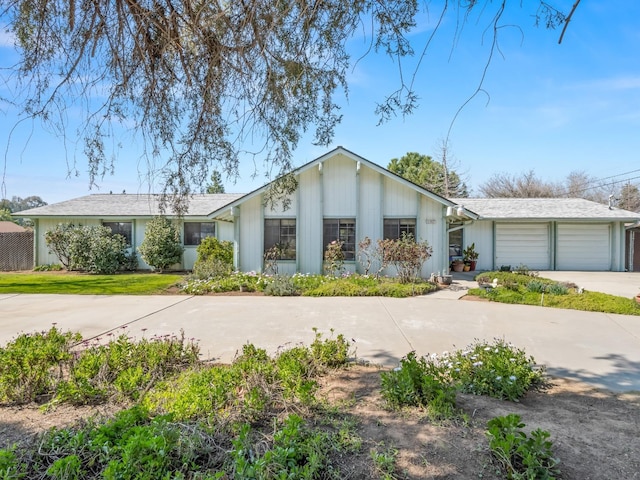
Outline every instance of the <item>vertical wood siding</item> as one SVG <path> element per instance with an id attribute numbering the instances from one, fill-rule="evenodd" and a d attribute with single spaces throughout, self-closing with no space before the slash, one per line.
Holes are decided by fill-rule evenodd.
<path id="1" fill-rule="evenodd" d="M 323 216 L 328 217 L 347 217 L 352 218 L 356 216 L 356 163 L 352 160 L 341 155 L 338 155 L 324 162 L 322 171 L 323 205 L 324 207 Z"/>
<path id="2" fill-rule="evenodd" d="M 322 237 L 323 195 L 322 195 L 321 176 L 317 167 L 304 171 L 299 177 L 299 199 L 297 224 L 296 224 L 298 240 L 298 268 L 301 273 L 318 273 L 322 271 L 322 256 L 323 252 Z"/>
<path id="3" fill-rule="evenodd" d="M 262 249 L 263 243 L 263 205 L 261 196 L 257 196 L 248 200 L 239 207 L 240 211 L 239 224 L 240 222 L 240 238 L 239 259 L 240 263 L 239 268 L 243 271 L 262 271 L 263 257 Z"/>

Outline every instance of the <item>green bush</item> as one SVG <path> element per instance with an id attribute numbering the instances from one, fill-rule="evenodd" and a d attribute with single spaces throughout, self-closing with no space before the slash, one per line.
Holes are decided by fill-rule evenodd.
<path id="1" fill-rule="evenodd" d="M 69 270 L 78 270 L 96 274 L 112 274 L 121 269 L 133 270 L 137 269 L 137 259 L 135 253 L 127 254 L 127 242 L 123 236 L 113 234 L 110 228 L 102 226 L 75 226 L 71 224 L 59 224 L 52 230 L 45 232 L 45 240 L 50 252 L 55 253 L 62 265 Z"/>
<path id="2" fill-rule="evenodd" d="M 400 362 L 400 367 L 388 372 L 381 372 L 381 390 L 382 396 L 392 407 L 419 406 L 428 408 L 429 413 L 432 418 L 444 419 L 453 417 L 456 413 L 455 402 L 455 389 L 450 380 L 448 372 L 438 361 L 434 361 L 435 357 L 428 359 L 424 357 L 418 358 L 415 352 L 410 352 Z"/>
<path id="3" fill-rule="evenodd" d="M 183 334 L 179 337 L 175 336 L 155 337 L 134 342 L 124 334 L 104 345 L 84 345 L 88 347 L 69 364 L 69 378 L 58 385 L 56 396 L 57 401 L 79 404 L 88 404 L 101 402 L 113 396 L 128 400 L 139 400 L 140 394 L 146 391 L 155 383 L 189 366 L 195 365 L 199 360 L 199 349 L 195 343 L 186 341 Z"/>
<path id="4" fill-rule="evenodd" d="M 284 275 L 277 275 L 272 277 L 270 283 L 267 284 L 264 289 L 264 294 L 271 296 L 292 296 L 299 295 L 300 293 L 293 280 L 290 276 Z"/>
<path id="5" fill-rule="evenodd" d="M 72 359 L 71 346 L 81 340 L 80 334 L 62 333 L 54 326 L 49 331 L 31 334 L 22 334 L 2 348 L 0 348 L 0 402 L 16 404 L 26 403 L 36 400 L 37 396 L 53 394 L 63 374 L 62 365 Z"/>
<path id="6" fill-rule="evenodd" d="M 166 217 L 155 217 L 147 223 L 144 239 L 138 249 L 141 256 L 144 261 L 155 270 L 162 271 L 175 264 L 181 261 L 184 249 L 182 245 L 178 228 Z"/>
<path id="7" fill-rule="evenodd" d="M 559 477 L 560 473 L 558 466 L 559 462 L 553 455 L 549 432 L 539 429 L 533 430 L 529 436 L 521 429 L 526 426 L 521 421 L 521 416 L 514 414 L 510 414 L 506 416 L 492 418 L 488 423 L 487 435 L 491 452 L 494 458 L 499 464 L 507 479 L 520 480 L 552 480 Z"/>
<path id="8" fill-rule="evenodd" d="M 198 278 L 202 279 L 222 277 L 231 273 L 233 269 L 233 243 L 229 241 L 220 241 L 214 237 L 208 237 L 203 239 L 197 249 L 197 258 L 193 270 L 193 274 Z"/>
<path id="9" fill-rule="evenodd" d="M 537 368 L 533 357 L 527 356 L 523 349 L 518 349 L 502 340 L 496 339 L 493 343 L 483 342 L 477 342 L 469 346 L 463 351 L 459 350 L 447 356 L 447 363 L 452 380 L 456 383 L 463 392 L 479 395 L 486 395 L 504 400 L 517 401 L 529 390 L 541 386 L 544 382 L 544 368 Z"/>

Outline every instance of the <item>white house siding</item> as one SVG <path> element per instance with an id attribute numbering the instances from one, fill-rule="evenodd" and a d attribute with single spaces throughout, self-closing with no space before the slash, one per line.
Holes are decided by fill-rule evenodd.
<path id="1" fill-rule="evenodd" d="M 382 219 L 383 179 L 381 174 L 369 168 L 362 167 L 358 176 L 359 186 L 359 197 L 357 223 L 356 225 L 358 234 L 357 239 L 358 242 L 362 241 L 365 237 L 369 237 L 375 245 L 376 240 L 382 236 L 382 230 L 383 226 Z M 360 273 L 364 271 L 361 265 L 357 264 L 357 268 Z"/>
<path id="2" fill-rule="evenodd" d="M 541 270 L 547 270 L 551 268 L 551 250 L 550 223 L 545 223 L 530 222 L 532 223 L 495 223 L 495 267 L 498 268 L 503 265 L 509 265 L 513 268 L 521 264 L 525 265 L 532 269 Z"/>
<path id="3" fill-rule="evenodd" d="M 405 217 L 409 218 L 417 216 L 418 203 L 417 200 L 417 193 L 414 189 L 410 188 L 391 178 L 385 177 L 384 182 L 384 209 L 383 213 L 384 217 Z M 442 217 L 442 212 L 439 216 Z"/>
<path id="4" fill-rule="evenodd" d="M 322 271 L 323 234 L 322 233 L 323 199 L 321 184 L 321 176 L 317 166 L 300 173 L 298 180 L 298 216 L 296 226 L 298 242 L 297 247 L 297 257 L 298 270 L 302 273 L 317 273 Z"/>
<path id="5" fill-rule="evenodd" d="M 490 270 L 494 269 L 494 253 L 493 230 L 493 221 L 486 221 L 478 220 L 465 227 L 463 233 L 463 249 L 474 243 L 476 252 L 478 252 L 478 258 L 476 268 L 478 270 Z"/>
<path id="6" fill-rule="evenodd" d="M 445 236 L 442 234 L 445 227 L 443 216 L 443 205 L 440 203 L 414 192 L 416 196 L 416 202 L 419 202 L 417 224 L 417 236 L 420 241 L 427 241 L 433 250 L 432 257 L 423 265 L 422 276 L 426 278 L 433 272 L 444 272 L 448 267 L 448 255 L 445 257 L 448 247 L 445 243 Z"/>
<path id="7" fill-rule="evenodd" d="M 239 207 L 240 215 L 238 220 L 239 224 L 239 245 L 233 246 L 239 249 L 239 265 L 235 265 L 242 271 L 261 271 L 263 260 L 263 211 L 262 196 L 256 196 L 249 199 Z"/>
<path id="8" fill-rule="evenodd" d="M 556 253 L 556 270 L 562 270 L 603 271 L 612 270 L 611 224 L 592 224 L 558 223 L 556 236 L 557 240 Z"/>
<path id="9" fill-rule="evenodd" d="M 335 218 L 354 218 L 356 215 L 356 162 L 342 155 L 337 155 L 323 162 L 321 183 L 323 191 L 322 193 L 323 205 L 323 216 Z"/>

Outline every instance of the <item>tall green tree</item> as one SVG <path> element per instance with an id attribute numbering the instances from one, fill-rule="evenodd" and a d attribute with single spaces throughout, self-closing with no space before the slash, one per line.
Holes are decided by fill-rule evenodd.
<path id="1" fill-rule="evenodd" d="M 420 186 L 440 195 L 447 197 L 468 197 L 468 190 L 466 185 L 455 171 L 446 172 L 442 163 L 435 161 L 432 157 L 414 152 L 409 152 L 400 158 L 395 158 L 391 160 L 387 168 L 392 172 Z"/>
<path id="2" fill-rule="evenodd" d="M 353 37 L 365 35 L 370 43 L 370 52 L 386 54 L 402 66 L 403 58 L 430 52 L 431 38 L 422 45 L 412 45 L 411 37 L 427 7 L 436 21 L 434 35 L 447 21 L 459 25 L 456 37 L 465 32 L 465 22 L 482 23 L 493 36 L 487 62 L 493 57 L 502 25 L 514 23 L 509 14 L 522 9 L 548 28 L 566 26 L 579 0 L 567 12 L 553 6 L 550 1 L 537 0 L 526 2 L 450 0 L 434 5 L 413 0 L 323 1 L 288 0 L 215 1 L 187 0 L 78 1 L 74 0 L 0 0 L 0 23 L 14 34 L 19 60 L 1 71 L 4 83 L 15 82 L 13 105 L 23 105 L 23 118 L 41 119 L 49 129 L 64 136 L 69 109 L 83 115 L 77 137 L 83 141 L 91 184 L 113 169 L 112 133 L 130 127 L 144 143 L 150 164 L 164 164 L 165 194 L 176 194 L 175 210 L 185 209 L 184 201 L 195 186 L 204 185 L 213 158 L 231 175 L 237 174 L 240 157 L 251 148 L 277 176 L 292 169 L 292 153 L 305 132 L 313 131 L 315 144 L 329 145 L 341 117 L 336 99 L 348 93 L 348 76 L 355 63 L 347 48 Z M 381 100 L 376 110 L 382 121 L 394 116 L 410 114 L 418 104 L 410 74 L 400 68 L 396 88 Z"/>
<path id="3" fill-rule="evenodd" d="M 211 182 L 207 185 L 206 192 L 208 194 L 214 194 L 225 193 L 225 188 L 222 182 L 222 178 L 221 174 L 218 170 L 214 170 L 212 173 L 210 178 Z"/>
<path id="4" fill-rule="evenodd" d="M 7 221 L 17 223 L 13 217 L 11 216 L 11 212 L 9 209 L 5 208 L 0 208 L 0 221 Z"/>

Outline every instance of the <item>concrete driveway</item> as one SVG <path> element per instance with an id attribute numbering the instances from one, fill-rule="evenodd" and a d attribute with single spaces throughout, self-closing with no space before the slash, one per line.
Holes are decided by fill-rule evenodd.
<path id="1" fill-rule="evenodd" d="M 634 297 L 640 293 L 640 272 L 589 272 L 567 271 L 540 271 L 539 276 L 562 282 L 575 282 L 578 286 L 587 290 L 606 293 L 619 296 L 630 298 Z"/>
<path id="2" fill-rule="evenodd" d="M 59 329 L 78 331 L 86 338 L 104 337 L 109 333 L 126 333 L 133 337 L 185 333 L 186 337 L 198 339 L 204 358 L 229 362 L 244 343 L 251 342 L 273 354 L 280 348 L 313 341 L 313 327 L 328 335 L 331 328 L 353 340 L 356 358 L 389 367 L 396 366 L 400 358 L 413 349 L 419 354 L 435 353 L 464 347 L 476 339 L 502 338 L 526 350 L 553 375 L 577 379 L 615 391 L 640 391 L 640 317 L 459 300 L 454 297 L 428 296 L 406 299 L 378 298 L 325 298 L 234 296 L 116 296 L 38 295 L 0 295 L 0 346 L 21 333 L 48 329 L 55 323 Z"/>

